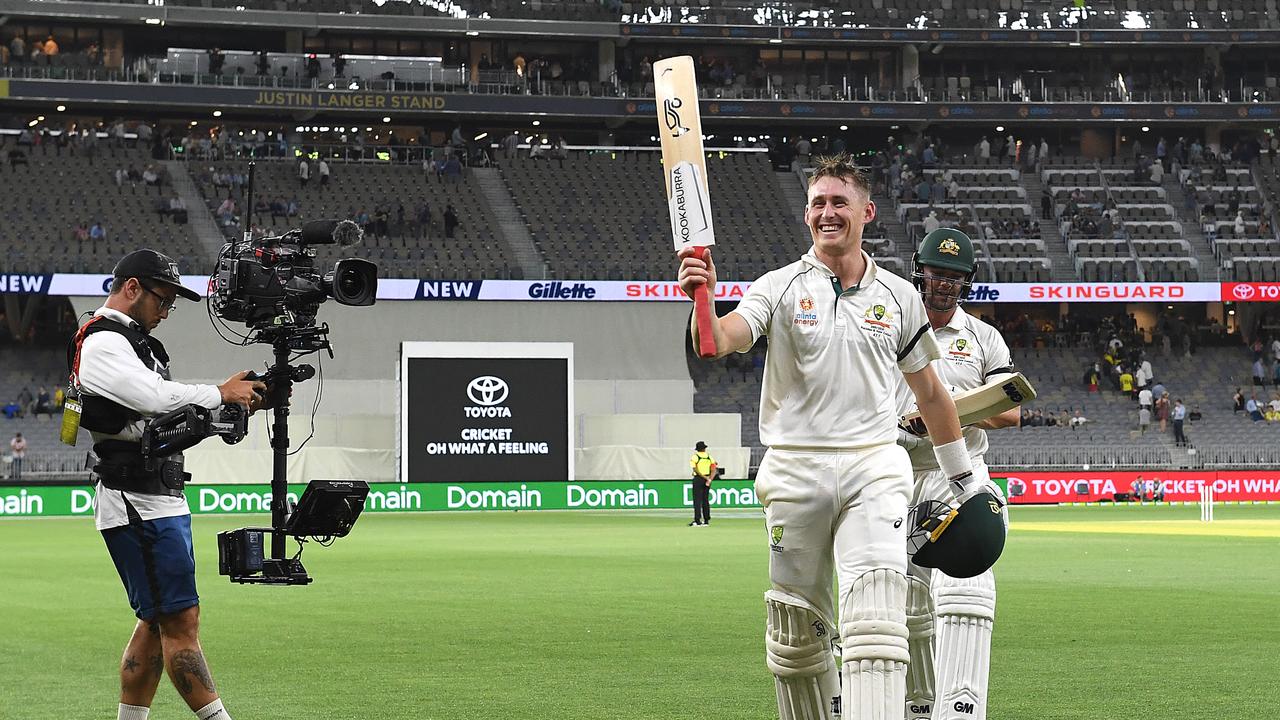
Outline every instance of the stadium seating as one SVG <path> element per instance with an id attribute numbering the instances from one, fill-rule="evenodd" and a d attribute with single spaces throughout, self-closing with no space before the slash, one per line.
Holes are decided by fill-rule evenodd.
<path id="1" fill-rule="evenodd" d="M 669 220 L 657 153 L 571 152 L 562 169 L 555 160 L 521 158 L 504 163 L 501 172 L 537 246 L 556 277 L 593 279 L 664 278 L 673 276 L 675 266 Z M 726 251 L 716 264 L 722 279 L 751 280 L 768 271 L 795 261 L 810 245 L 807 232 L 795 219 L 799 208 L 788 207 L 764 153 L 711 155 L 707 160 L 716 235 L 726 243 Z M 795 177 L 783 174 L 784 182 L 795 181 Z"/>
<path id="2" fill-rule="evenodd" d="M 1194 467 L 1197 460 L 1174 445 L 1171 422 L 1163 434 L 1156 420 L 1144 434 L 1138 427 L 1137 400 L 1120 394 L 1105 380 L 1101 392 L 1090 392 L 1081 384 L 1084 371 L 1097 359 L 1093 352 L 1078 347 L 1013 348 L 1014 362 L 1036 387 L 1040 396 L 1026 407 L 1058 418 L 1079 410 L 1088 421 L 1081 427 L 1028 426 L 991 432 L 989 462 L 997 466 L 1026 468 L 1091 464 L 1097 467 Z M 1215 459 L 1240 455 L 1250 444 L 1271 445 L 1280 437 L 1280 424 L 1250 421 L 1243 413 L 1232 414 L 1230 398 L 1237 386 L 1249 394 L 1250 371 L 1247 352 L 1241 347 L 1201 347 L 1190 357 L 1175 352 L 1165 356 L 1155 347 L 1147 349 L 1157 380 L 1165 385 L 1172 401 L 1181 397 L 1189 412 L 1199 410 L 1203 417 L 1184 426 L 1191 445 L 1202 453 L 1213 449 Z M 744 445 L 754 446 L 753 462 L 758 462 L 763 451 L 758 440 L 758 410 L 765 346 L 762 341 L 748 354 L 709 362 L 688 355 L 689 368 L 696 387 L 694 406 L 696 412 L 736 412 L 742 414 Z M 1261 400 L 1267 400 L 1275 387 L 1257 388 Z"/>
<path id="3" fill-rule="evenodd" d="M 319 246 L 317 257 L 324 262 L 354 255 L 378 262 L 381 276 L 450 279 L 506 278 L 512 275 L 511 251 L 494 226 L 473 178 L 454 183 L 439 180 L 416 166 L 381 162 L 343 162 L 335 158 L 331 164 L 331 184 L 322 189 L 313 163 L 313 179 L 304 189 L 300 187 L 294 162 L 266 161 L 258 162 L 256 197 L 269 203 L 277 198 L 299 201 L 299 217 L 275 217 L 268 211 L 255 213 L 254 222 L 271 232 L 282 232 L 303 220 L 321 218 L 353 218 L 362 212 L 374 219 L 381 208 L 388 216 L 389 233 L 379 235 L 372 224 L 367 228 L 363 246 L 354 252 L 335 246 Z M 215 172 L 244 172 L 244 163 L 203 162 L 190 168 L 211 212 L 222 202 L 229 190 L 213 187 L 212 178 Z M 461 221 L 452 240 L 444 238 L 442 213 L 452 203 Z M 418 226 L 417 214 L 424 201 L 431 211 L 432 223 L 429 227 Z M 238 224 L 223 228 L 229 237 L 244 232 Z M 243 208 L 243 194 L 237 189 L 229 191 Z M 399 225 L 399 207 L 404 206 L 404 226 Z"/>
<path id="4" fill-rule="evenodd" d="M 948 188 L 953 181 L 958 187 L 941 203 L 902 202 L 898 204 L 898 218 L 907 228 L 913 245 L 923 237 L 926 218 L 933 212 L 943 226 L 956 227 L 966 232 L 973 240 L 984 279 L 996 282 L 1036 282 L 1050 280 L 1052 266 L 1036 218 L 1028 201 L 1026 189 L 1019 184 L 1020 171 L 1007 165 L 973 165 L 956 163 L 940 168 L 923 168 L 921 174 L 932 183 L 938 177 Z"/>
<path id="5" fill-rule="evenodd" d="M 161 162 L 150 159 L 142 148 L 114 147 L 105 141 L 99 143 L 95 158 L 90 160 L 83 151 L 73 156 L 69 151 L 58 154 L 47 146 L 26 148 L 27 164 L 2 168 L 7 197 L 0 215 L 0 254 L 7 267 L 32 272 L 99 272 L 110 269 L 122 255 L 139 247 L 161 248 L 177 260 L 184 272 L 203 270 L 208 265 L 189 225 L 173 223 L 157 211 L 173 194 Z M 150 165 L 161 176 L 156 186 L 123 177 L 118 185 L 114 174 L 131 168 L 139 174 Z M 97 240 L 76 236 L 79 224 L 91 228 L 97 222 L 105 230 L 105 238 Z"/>

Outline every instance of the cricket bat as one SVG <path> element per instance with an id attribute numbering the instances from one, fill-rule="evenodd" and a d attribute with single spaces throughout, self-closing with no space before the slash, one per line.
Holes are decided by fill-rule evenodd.
<path id="1" fill-rule="evenodd" d="M 1035 399 L 1037 393 L 1022 373 L 1002 373 L 991 377 L 985 385 L 956 394 L 953 398 L 961 426 L 966 427 L 1011 409 L 1025 402 Z M 916 411 L 904 416 L 899 423 L 904 427 L 911 427 L 920 417 L 920 413 Z"/>
<path id="2" fill-rule="evenodd" d="M 705 259 L 707 247 L 715 245 L 693 59 L 689 55 L 660 59 L 653 66 L 657 113 L 670 218 L 676 252 L 688 247 L 695 248 L 694 258 Z M 705 358 L 716 356 L 716 348 L 712 325 L 712 306 L 707 288 L 703 285 L 694 292 L 695 313 L 699 338 L 699 355 Z"/>

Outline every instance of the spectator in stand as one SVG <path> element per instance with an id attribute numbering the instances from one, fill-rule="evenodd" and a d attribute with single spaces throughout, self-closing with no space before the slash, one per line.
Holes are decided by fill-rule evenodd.
<path id="1" fill-rule="evenodd" d="M 171 198 L 168 203 L 168 212 L 170 216 L 176 224 L 184 224 L 188 221 L 187 207 L 184 200 L 180 196 L 175 194 Z"/>
<path id="2" fill-rule="evenodd" d="M 330 180 L 330 170 L 329 166 L 325 160 L 321 159 L 318 164 L 319 184 L 321 189 L 325 188 L 328 184 Z"/>
<path id="3" fill-rule="evenodd" d="M 1118 377 L 1121 392 L 1125 395 L 1131 397 L 1135 397 L 1134 386 L 1134 378 L 1127 368 L 1120 366 L 1120 373 Z"/>
<path id="4" fill-rule="evenodd" d="M 500 143 L 501 154 L 504 160 L 509 159 L 514 159 L 518 156 L 519 145 L 521 140 L 517 132 L 513 130 L 510 134 L 504 136 Z"/>
<path id="5" fill-rule="evenodd" d="M 41 414 L 47 414 L 51 416 L 53 413 L 52 397 L 47 387 L 41 387 L 37 395 L 34 414 L 37 416 Z"/>
<path id="6" fill-rule="evenodd" d="M 1237 210 L 1233 223 L 1233 230 L 1235 238 L 1241 238 L 1245 237 L 1246 228 L 1245 221 L 1243 217 L 1243 211 Z"/>
<path id="7" fill-rule="evenodd" d="M 1266 371 L 1264 363 L 1260 356 L 1254 360 L 1253 367 L 1253 385 L 1258 386 L 1265 386 Z"/>
<path id="8" fill-rule="evenodd" d="M 924 232 L 926 235 L 937 229 L 942 225 L 938 218 L 936 210 L 930 210 L 929 214 L 924 221 Z"/>
<path id="9" fill-rule="evenodd" d="M 462 180 L 463 174 L 463 169 L 461 163 L 456 154 L 450 153 L 443 166 L 443 177 L 456 186 Z"/>
<path id="10" fill-rule="evenodd" d="M 1138 429 L 1141 434 L 1145 434 L 1150 427 L 1152 413 L 1149 407 L 1145 406 L 1140 406 L 1138 412 Z"/>
<path id="11" fill-rule="evenodd" d="M 1084 381 L 1088 392 L 1099 392 L 1099 388 L 1101 375 L 1101 368 L 1099 363 L 1095 363 L 1092 367 L 1086 370 Z"/>
<path id="12" fill-rule="evenodd" d="M 1167 424 L 1170 413 L 1170 402 L 1168 393 L 1162 391 L 1155 401 L 1155 416 L 1159 423 L 1161 433 L 1167 432 Z"/>
<path id="13" fill-rule="evenodd" d="M 100 221 L 95 221 L 90 228 L 89 233 L 90 240 L 95 241 L 102 241 L 106 239 L 106 232 L 104 227 Z"/>
<path id="14" fill-rule="evenodd" d="M 443 215 L 443 220 L 446 239 L 454 239 L 455 235 L 455 231 L 460 222 L 453 206 L 448 203 Z"/>
<path id="15" fill-rule="evenodd" d="M 1149 411 L 1153 409 L 1154 403 L 1154 399 L 1152 391 L 1148 388 L 1144 387 L 1138 391 L 1138 403 L 1140 408 L 1145 408 Z"/>
<path id="16" fill-rule="evenodd" d="M 1268 403 L 1267 410 L 1265 417 L 1268 422 L 1280 421 L 1280 392 L 1273 393 L 1273 399 Z"/>
<path id="17" fill-rule="evenodd" d="M 310 166 L 305 158 L 300 161 L 298 168 L 298 176 L 301 188 L 305 189 L 310 178 Z"/>
<path id="18" fill-rule="evenodd" d="M 6 418 L 11 420 L 21 416 L 22 412 L 21 406 L 19 404 L 16 400 L 11 400 L 3 406 L 3 413 Z"/>
<path id="19" fill-rule="evenodd" d="M 1246 402 L 1246 412 L 1252 421 L 1257 422 L 1264 419 L 1258 402 L 1257 401 L 1257 395 L 1253 394 Z"/>
<path id="20" fill-rule="evenodd" d="M 22 469 L 27 447 L 27 442 L 20 431 L 9 441 L 12 462 L 11 467 L 10 480 L 15 481 L 21 481 Z"/>
<path id="21" fill-rule="evenodd" d="M 420 206 L 416 214 L 418 234 L 420 238 L 424 238 L 428 236 L 432 223 L 431 211 L 429 205 L 424 201 Z"/>
<path id="22" fill-rule="evenodd" d="M 142 178 L 146 185 L 157 188 L 158 192 L 161 182 L 159 174 L 152 165 L 147 164 L 142 174 Z"/>
<path id="23" fill-rule="evenodd" d="M 1233 403 L 1233 414 L 1234 414 L 1244 411 L 1245 407 L 1245 398 L 1242 393 L 1241 388 L 1237 387 L 1232 399 Z"/>
<path id="24" fill-rule="evenodd" d="M 1070 420 L 1070 426 L 1074 428 L 1083 427 L 1088 422 L 1088 418 L 1083 413 L 1080 409 L 1076 409 Z"/>
<path id="25" fill-rule="evenodd" d="M 1185 406 L 1180 398 L 1175 401 L 1172 415 L 1176 445 L 1180 447 L 1185 446 L 1187 442 L 1184 430 L 1184 423 L 1187 411 Z"/>

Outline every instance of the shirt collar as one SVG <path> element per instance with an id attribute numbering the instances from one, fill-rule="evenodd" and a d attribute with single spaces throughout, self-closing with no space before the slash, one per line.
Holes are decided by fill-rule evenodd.
<path id="1" fill-rule="evenodd" d="M 146 332 L 138 323 L 123 312 L 104 306 L 98 309 L 94 314 L 96 316 L 102 316 L 120 323 L 135 330 Z"/>
<path id="2" fill-rule="evenodd" d="M 866 268 L 862 278 L 856 287 L 861 288 L 869 286 L 875 282 L 878 272 L 878 267 L 874 260 L 863 249 L 861 253 L 866 264 Z M 812 247 L 801 257 L 804 262 L 823 271 L 830 277 L 835 277 L 835 273 L 816 256 L 816 248 Z M 846 291 L 853 288 L 845 288 Z"/>
<path id="3" fill-rule="evenodd" d="M 964 329 L 967 324 L 966 314 L 961 306 L 957 306 L 952 317 L 944 327 L 951 330 L 958 332 Z"/>

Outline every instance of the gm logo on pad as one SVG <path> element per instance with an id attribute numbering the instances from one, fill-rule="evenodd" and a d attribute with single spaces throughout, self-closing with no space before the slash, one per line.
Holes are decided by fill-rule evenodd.
<path id="1" fill-rule="evenodd" d="M 481 376 L 473 379 L 468 385 L 466 391 L 469 398 L 476 404 L 482 406 L 493 406 L 502 403 L 507 397 L 509 393 L 509 387 L 505 381 L 495 376 Z"/>

